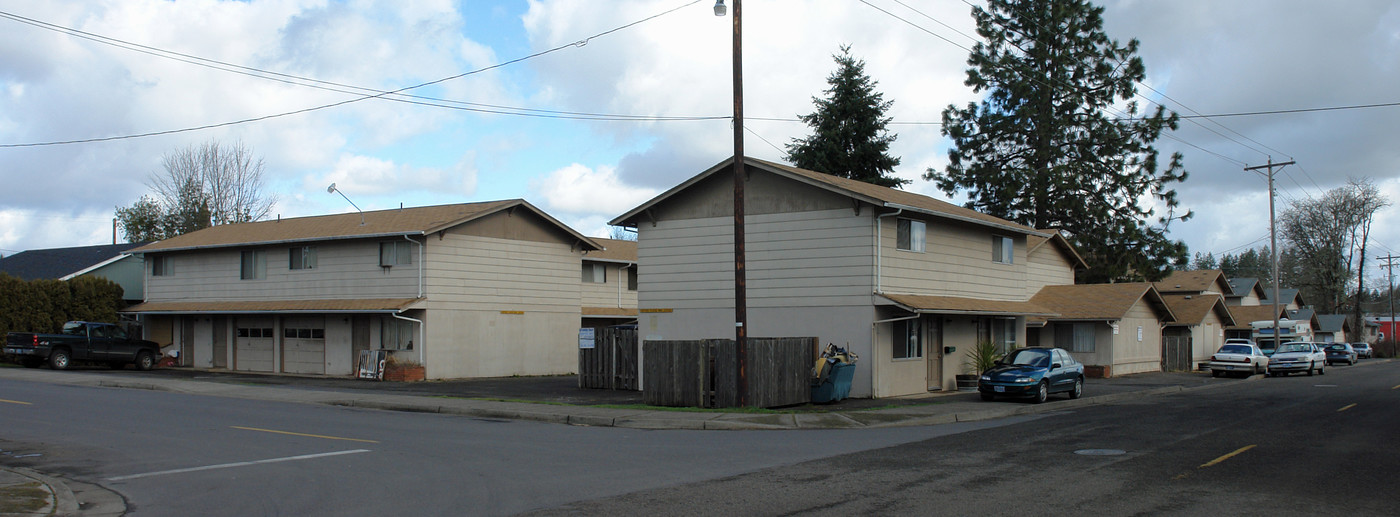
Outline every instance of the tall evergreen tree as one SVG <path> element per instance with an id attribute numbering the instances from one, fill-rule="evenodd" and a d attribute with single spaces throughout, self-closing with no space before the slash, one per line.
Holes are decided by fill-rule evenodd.
<path id="1" fill-rule="evenodd" d="M 976 44 L 969 57 L 966 84 L 986 97 L 961 109 L 950 104 L 943 113 L 943 134 L 952 139 L 948 165 L 941 173 L 930 168 L 924 176 L 947 194 L 967 192 L 967 207 L 1037 228 L 1059 230 L 1076 246 L 1091 267 L 1080 281 L 1158 280 L 1173 266 L 1187 265 L 1186 245 L 1167 236 L 1170 221 L 1190 218 L 1190 212 L 1177 216 L 1178 199 L 1170 185 L 1187 179 L 1180 154 L 1174 154 L 1165 169 L 1159 172 L 1158 153 L 1152 144 L 1164 130 L 1176 128 L 1178 117 L 1159 106 L 1148 115 L 1132 100 L 1146 72 L 1133 39 L 1123 46 L 1103 33 L 1101 9 L 1083 0 L 988 0 L 986 8 L 973 7 L 977 30 L 986 42 Z M 1165 209 L 1161 215 L 1144 199 Z M 1108 113 L 1121 105 L 1121 117 Z"/>
<path id="2" fill-rule="evenodd" d="M 894 104 L 875 89 L 877 83 L 864 73 L 864 61 L 851 57 L 849 45 L 842 45 L 839 54 L 833 55 L 838 67 L 827 79 L 829 86 L 825 98 L 812 97 L 817 110 L 808 115 L 799 115 L 799 119 L 812 128 L 814 134 L 805 138 L 796 138 L 787 145 L 787 160 L 798 167 L 883 186 L 897 188 L 911 181 L 892 176 L 893 169 L 900 164 L 900 158 L 888 156 L 889 145 L 897 138 L 885 129 L 891 119 L 884 114 Z"/>

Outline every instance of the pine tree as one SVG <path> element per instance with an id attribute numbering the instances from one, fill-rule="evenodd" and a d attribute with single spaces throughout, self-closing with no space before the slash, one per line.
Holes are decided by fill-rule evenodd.
<path id="1" fill-rule="evenodd" d="M 875 90 L 877 83 L 864 73 L 864 62 L 850 56 L 850 45 L 842 45 L 840 54 L 832 55 L 838 66 L 828 78 L 827 98 L 812 97 L 817 110 L 808 115 L 800 115 L 799 119 L 812 128 L 814 134 L 805 138 L 796 138 L 787 145 L 787 160 L 798 167 L 883 186 L 897 188 L 911 181 L 890 176 L 901 159 L 887 155 L 890 144 L 897 138 L 885 129 L 891 119 L 884 115 L 894 101 L 885 101 L 882 94 Z"/>
<path id="2" fill-rule="evenodd" d="M 966 192 L 969 208 L 1041 229 L 1062 231 L 1091 266 L 1081 281 L 1156 280 L 1188 262 L 1186 246 L 1166 235 L 1170 221 L 1188 219 L 1192 214 L 1175 215 L 1178 201 L 1170 185 L 1187 179 L 1180 154 L 1174 154 L 1165 169 L 1159 173 L 1158 151 L 1151 145 L 1166 129 L 1176 129 L 1178 117 L 1159 106 L 1148 115 L 1135 103 L 1136 83 L 1146 78 L 1136 39 L 1123 46 L 1103 33 L 1101 9 L 1083 0 L 988 0 L 986 8 L 973 7 L 977 30 L 986 42 L 975 45 L 969 57 L 966 84 L 986 97 L 961 109 L 950 104 L 943 113 L 943 134 L 952 139 L 948 165 L 941 173 L 930 168 L 924 176 L 949 195 Z M 1150 199 L 1165 209 L 1163 216 L 1142 200 Z"/>

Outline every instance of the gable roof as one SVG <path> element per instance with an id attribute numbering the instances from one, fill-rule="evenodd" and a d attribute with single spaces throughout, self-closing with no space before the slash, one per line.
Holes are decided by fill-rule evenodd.
<path id="1" fill-rule="evenodd" d="M 1291 303 L 1295 303 L 1301 307 L 1306 305 L 1298 289 L 1278 288 L 1280 305 Z M 1273 304 L 1272 297 L 1273 289 L 1265 289 L 1267 298 L 1261 299 L 1261 304 Z"/>
<path id="2" fill-rule="evenodd" d="M 1349 330 L 1348 315 L 1328 314 L 1326 315 L 1317 315 L 1316 318 L 1318 325 L 1317 330 L 1320 332 L 1344 332 Z"/>
<path id="3" fill-rule="evenodd" d="M 1295 320 L 1305 320 L 1310 322 L 1311 327 L 1315 329 L 1319 328 L 1319 321 L 1314 309 L 1308 308 L 1301 308 L 1299 309 L 1293 309 L 1285 311 L 1288 319 Z"/>
<path id="4" fill-rule="evenodd" d="M 1258 279 L 1252 278 L 1235 278 L 1227 280 L 1230 284 L 1232 293 L 1228 294 L 1227 297 L 1243 297 L 1253 292 L 1258 298 L 1263 299 L 1267 294 Z"/>
<path id="5" fill-rule="evenodd" d="M 1268 305 L 1246 306 L 1236 306 L 1228 307 L 1234 318 L 1235 324 L 1227 328 L 1240 329 L 1252 329 L 1251 324 L 1256 321 L 1272 320 L 1276 315 L 1281 319 L 1286 319 L 1286 307 L 1280 306 L 1277 314 L 1273 314 L 1273 304 Z"/>
<path id="6" fill-rule="evenodd" d="M 214 226 L 147 245 L 130 251 L 138 253 L 185 250 L 345 239 L 395 237 L 409 235 L 423 235 L 454 227 L 504 210 L 525 209 L 548 221 L 578 240 L 586 250 L 603 248 L 598 243 L 582 235 L 522 199 L 507 200 L 433 206 L 291 218 Z"/>
<path id="7" fill-rule="evenodd" d="M 1235 324 L 1235 320 L 1229 309 L 1225 304 L 1223 296 L 1216 294 L 1162 294 L 1162 298 L 1176 317 L 1174 323 L 1182 325 L 1200 325 L 1211 312 L 1216 313 L 1221 320 L 1223 326 L 1227 327 Z"/>
<path id="8" fill-rule="evenodd" d="M 1049 320 L 1121 320 L 1140 301 L 1146 301 L 1157 313 L 1162 321 L 1175 321 L 1176 317 L 1152 284 L 1144 282 L 1132 283 L 1057 285 L 1043 287 L 1029 302 L 1048 309 L 1059 315 Z"/>
<path id="9" fill-rule="evenodd" d="M 1191 270 L 1187 271 L 1173 271 L 1167 278 L 1153 283 L 1160 293 L 1203 293 L 1213 289 L 1223 294 L 1229 294 L 1233 292 L 1232 287 L 1221 270 Z"/>
<path id="10" fill-rule="evenodd" d="M 23 280 L 50 279 L 66 279 L 122 258 L 124 253 L 147 243 L 124 243 L 124 244 L 45 249 L 24 251 L 0 259 L 0 273 L 5 273 Z"/>
<path id="11" fill-rule="evenodd" d="M 604 247 L 600 250 L 588 251 L 582 259 L 589 261 L 630 263 L 635 264 L 638 260 L 637 241 L 599 238 L 592 239 Z"/>
<path id="12" fill-rule="evenodd" d="M 1069 257 L 1074 269 L 1089 269 L 1087 263 L 1068 240 L 1057 230 L 1042 230 L 1050 236 L 1030 235 L 1027 236 L 1027 255 L 1029 256 L 1042 246 L 1048 243 L 1054 243 L 1059 250 Z"/>
<path id="13" fill-rule="evenodd" d="M 1049 236 L 1039 230 L 919 194 L 844 178 L 749 157 L 744 157 L 745 167 L 767 172 L 877 206 L 898 209 L 966 222 L 1026 235 Z M 718 173 L 732 170 L 733 158 L 731 157 L 706 170 L 612 220 L 609 224 L 621 226 L 635 226 L 635 222 L 644 212 L 709 177 Z"/>

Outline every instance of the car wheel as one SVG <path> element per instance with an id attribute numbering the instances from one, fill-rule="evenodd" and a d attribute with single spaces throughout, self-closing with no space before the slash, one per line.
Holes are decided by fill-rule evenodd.
<path id="1" fill-rule="evenodd" d="M 1212 377 L 1219 378 L 1222 374 L 1222 372 L 1217 370 L 1213 370 L 1211 371 Z"/>
<path id="2" fill-rule="evenodd" d="M 984 392 L 979 394 L 983 401 L 992 401 L 995 399 L 995 395 L 991 393 Z"/>
<path id="3" fill-rule="evenodd" d="M 1308 376 L 1313 376 L 1317 367 L 1316 363 L 1314 362 L 1315 363 L 1310 363 L 1307 373 Z"/>
<path id="4" fill-rule="evenodd" d="M 51 368 L 55 370 L 66 370 L 70 365 L 71 360 L 69 353 L 66 349 L 56 349 L 51 352 L 48 361 Z"/>
<path id="5" fill-rule="evenodd" d="M 155 367 L 155 361 L 153 355 L 149 352 L 143 351 L 138 354 L 136 361 L 136 369 L 142 371 L 148 371 Z"/>
<path id="6" fill-rule="evenodd" d="M 1048 385 L 1046 381 L 1042 381 L 1039 385 L 1037 390 L 1035 396 L 1034 402 L 1038 404 L 1045 402 L 1048 398 Z"/>
<path id="7" fill-rule="evenodd" d="M 1325 364 L 1318 368 L 1318 370 L 1317 374 L 1320 375 L 1325 375 Z"/>
<path id="8" fill-rule="evenodd" d="M 1083 386 L 1083 378 L 1077 378 L 1074 384 L 1072 389 L 1069 394 L 1069 399 L 1078 399 L 1082 396 Z"/>

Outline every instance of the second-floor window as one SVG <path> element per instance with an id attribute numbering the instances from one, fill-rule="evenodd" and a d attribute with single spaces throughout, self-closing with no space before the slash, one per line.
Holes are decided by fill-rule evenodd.
<path id="1" fill-rule="evenodd" d="M 402 242 L 391 241 L 380 243 L 380 266 L 406 265 L 411 264 L 411 243 L 406 241 Z"/>
<path id="2" fill-rule="evenodd" d="M 909 219 L 897 219 L 897 249 L 910 251 L 921 252 L 925 251 L 925 244 L 926 236 L 925 223 L 921 221 Z"/>
<path id="3" fill-rule="evenodd" d="M 638 284 L 637 265 L 634 264 L 626 270 L 627 272 L 627 289 L 631 291 L 636 291 L 638 288 Z"/>
<path id="4" fill-rule="evenodd" d="M 992 236 L 993 246 L 993 262 L 1009 264 L 1013 263 L 1014 251 L 1014 242 L 1010 237 L 996 236 Z"/>
<path id="5" fill-rule="evenodd" d="M 163 256 L 156 256 L 151 258 L 151 276 L 169 276 L 173 274 L 171 256 L 165 255 Z"/>
<path id="6" fill-rule="evenodd" d="M 259 250 L 257 251 L 243 251 L 241 254 L 241 269 L 240 278 L 244 280 L 266 279 L 266 252 Z"/>
<path id="7" fill-rule="evenodd" d="M 317 251 L 315 246 L 302 246 L 289 248 L 289 269 L 294 270 L 311 269 L 315 269 L 317 264 Z"/>
<path id="8" fill-rule="evenodd" d="M 582 267 L 582 282 L 587 283 L 606 283 L 606 267 L 604 264 L 586 263 Z"/>

